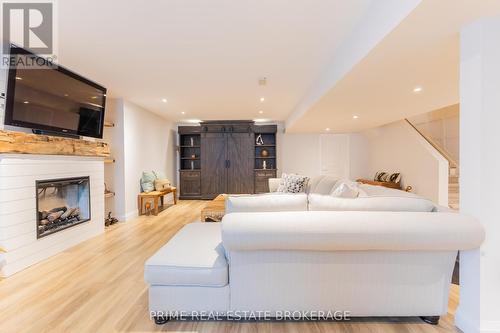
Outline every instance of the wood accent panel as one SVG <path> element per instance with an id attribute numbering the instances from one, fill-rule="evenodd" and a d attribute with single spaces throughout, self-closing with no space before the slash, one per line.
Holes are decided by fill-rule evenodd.
<path id="1" fill-rule="evenodd" d="M 199 126 L 179 126 L 178 129 L 178 133 L 181 134 L 197 134 L 201 133 L 201 127 Z"/>
<path id="2" fill-rule="evenodd" d="M 0 153 L 21 154 L 61 155 L 91 156 L 104 157 L 110 156 L 110 151 L 109 147 L 106 143 L 67 138 L 49 136 L 2 130 L 0 130 Z"/>
<path id="3" fill-rule="evenodd" d="M 254 193 L 253 171 L 254 159 L 253 161 L 254 134 L 246 132 L 248 133 L 231 133 L 227 134 L 227 159 L 229 163 L 227 170 L 227 193 L 232 194 L 249 194 Z"/>
<path id="4" fill-rule="evenodd" d="M 254 125 L 253 128 L 254 133 L 260 134 L 263 133 L 277 133 L 277 125 Z"/>
<path id="5" fill-rule="evenodd" d="M 265 193 L 269 192 L 269 183 L 268 179 L 271 178 L 276 178 L 276 170 L 255 170 L 255 193 Z"/>
<path id="6" fill-rule="evenodd" d="M 227 141 L 224 133 L 203 133 L 201 137 L 201 161 L 202 165 L 201 176 L 201 190 L 202 198 L 207 199 L 213 199 L 218 195 L 226 191 L 227 177 L 226 159 Z"/>
<path id="7" fill-rule="evenodd" d="M 201 195 L 201 179 L 200 170 L 195 170 L 191 171 L 181 170 L 180 173 L 180 198 L 198 197 L 202 196 Z"/>
<path id="8" fill-rule="evenodd" d="M 149 318 L 147 285 L 144 281 L 144 262 L 171 238 L 183 226 L 200 218 L 200 210 L 206 205 L 205 201 L 192 201 L 184 201 L 163 211 L 157 216 L 142 216 L 123 223 L 117 223 L 107 228 L 105 233 L 84 242 L 0 282 L 0 327 L 2 332 L 187 332 L 208 333 L 212 332 L 239 333 L 253 332 L 258 333 L 284 332 L 333 333 L 351 332 L 362 333 L 427 333 L 459 333 L 453 324 L 455 310 L 457 306 L 459 289 L 455 284 L 451 286 L 448 310 L 437 326 L 431 326 L 414 317 L 392 318 L 380 317 L 354 318 L 348 321 L 337 322 L 325 321 L 280 322 L 274 321 L 172 321 L 164 325 L 157 325 Z"/>

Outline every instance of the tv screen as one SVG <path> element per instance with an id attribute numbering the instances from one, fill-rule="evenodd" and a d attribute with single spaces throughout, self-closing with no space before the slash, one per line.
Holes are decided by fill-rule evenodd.
<path id="1" fill-rule="evenodd" d="M 70 71 L 59 65 L 54 65 L 21 48 L 11 47 L 11 64 L 9 68 L 5 115 L 5 124 L 50 132 L 54 132 L 82 136 L 102 138 L 103 129 L 106 92 L 105 88 Z M 37 66 L 27 66 L 20 64 L 35 63 Z M 27 62 L 27 59 L 33 59 L 34 62 Z"/>

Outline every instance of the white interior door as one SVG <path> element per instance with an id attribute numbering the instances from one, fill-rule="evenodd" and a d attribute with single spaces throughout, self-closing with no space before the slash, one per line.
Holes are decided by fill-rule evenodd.
<path id="1" fill-rule="evenodd" d="M 344 134 L 324 134 L 320 136 L 320 160 L 321 174 L 337 177 L 350 178 L 349 136 Z"/>

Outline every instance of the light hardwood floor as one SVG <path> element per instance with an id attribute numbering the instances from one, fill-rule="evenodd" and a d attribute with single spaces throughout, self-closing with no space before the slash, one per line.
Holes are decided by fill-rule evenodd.
<path id="1" fill-rule="evenodd" d="M 143 279 L 143 266 L 146 259 L 150 256 L 180 229 L 183 225 L 199 219 L 200 210 L 207 203 L 202 201 L 180 201 L 178 205 L 170 207 L 155 217 L 142 216 L 126 223 L 120 223 L 111 227 L 102 235 L 89 240 L 0 282 L 0 332 L 12 333 L 17 332 L 149 332 L 158 331 L 181 332 L 330 332 L 378 332 L 382 333 L 419 332 L 457 332 L 452 323 L 458 299 L 458 287 L 451 287 L 449 314 L 441 320 L 439 326 L 432 326 L 424 323 L 417 318 L 365 318 L 342 322 L 214 322 L 173 321 L 159 327 L 149 320 L 147 287 Z"/>

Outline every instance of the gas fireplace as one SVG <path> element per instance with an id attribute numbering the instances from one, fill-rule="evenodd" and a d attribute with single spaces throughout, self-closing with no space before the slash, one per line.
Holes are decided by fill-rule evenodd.
<path id="1" fill-rule="evenodd" d="M 37 206 L 37 239 L 74 226 L 90 220 L 90 181 L 89 177 L 80 177 L 76 178 L 71 178 L 44 180 L 36 180 Z"/>

